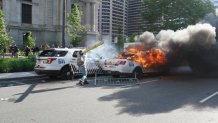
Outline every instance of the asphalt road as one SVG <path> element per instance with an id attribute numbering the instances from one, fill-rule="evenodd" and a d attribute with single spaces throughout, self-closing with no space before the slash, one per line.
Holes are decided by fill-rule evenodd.
<path id="1" fill-rule="evenodd" d="M 16 80 L 0 82 L 0 123 L 133 123 L 137 122 L 144 123 L 218 123 L 218 78 L 214 76 L 209 77 L 192 75 L 190 72 L 180 72 L 180 73 L 162 76 L 149 76 L 137 83 L 131 82 L 121 85 L 112 84 L 108 85 L 104 82 L 96 86 L 94 84 L 94 77 L 90 77 L 89 80 L 90 84 L 83 87 L 76 86 L 77 79 L 65 81 L 57 79 L 58 80 L 43 78 L 45 79 L 33 79 Z"/>

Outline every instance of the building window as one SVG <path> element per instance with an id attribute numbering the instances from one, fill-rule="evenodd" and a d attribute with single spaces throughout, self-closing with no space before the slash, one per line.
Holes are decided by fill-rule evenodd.
<path id="1" fill-rule="evenodd" d="M 22 23 L 26 23 L 31 24 L 32 22 L 32 5 L 26 4 L 22 4 Z"/>
<path id="2" fill-rule="evenodd" d="M 2 10 L 3 9 L 3 5 L 2 0 L 0 0 L 0 9 Z"/>

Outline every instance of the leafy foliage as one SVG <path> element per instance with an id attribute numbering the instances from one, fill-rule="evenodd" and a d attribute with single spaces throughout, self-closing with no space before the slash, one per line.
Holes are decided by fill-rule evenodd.
<path id="1" fill-rule="evenodd" d="M 139 36 L 137 34 L 133 34 L 128 37 L 128 42 L 135 42 L 136 40 L 136 36 Z"/>
<path id="2" fill-rule="evenodd" d="M 9 49 L 10 46 L 13 42 L 12 38 L 7 34 L 5 21 L 3 12 L 0 8 L 0 52 L 3 52 L 4 47 L 5 48 Z"/>
<path id="3" fill-rule="evenodd" d="M 121 26 L 118 27 L 118 31 L 117 44 L 116 45 L 119 52 L 120 52 L 124 45 L 125 39 L 123 35 L 123 31 L 121 27 Z"/>
<path id="4" fill-rule="evenodd" d="M 80 16 L 81 16 L 79 11 L 78 6 L 77 4 L 73 4 L 72 6 L 72 10 L 70 14 L 69 12 L 67 15 L 67 31 L 71 39 L 71 44 L 74 46 L 76 46 L 83 40 L 84 36 L 85 28 L 81 25 L 80 20 L 81 20 Z"/>
<path id="5" fill-rule="evenodd" d="M 144 29 L 144 30 L 156 32 L 161 30 L 162 29 L 170 29 L 175 30 L 183 28 L 188 26 L 189 25 L 194 24 L 204 17 L 206 14 L 215 12 L 215 9 L 212 2 L 209 0 L 144 0 L 144 4 L 146 9 L 145 13 L 143 13 L 144 21 L 147 25 Z"/>
<path id="6" fill-rule="evenodd" d="M 32 32 L 28 31 L 30 32 L 26 32 L 25 36 L 23 37 L 25 37 L 24 40 L 24 47 L 26 47 L 33 48 L 35 45 L 35 41 L 32 36 Z"/>
<path id="7" fill-rule="evenodd" d="M 18 55 L 21 56 L 25 56 L 25 51 L 21 50 L 18 50 Z M 29 56 L 32 56 L 33 54 L 33 52 L 31 52 L 30 51 Z"/>
<path id="8" fill-rule="evenodd" d="M 10 58 L 6 59 L 0 59 L 0 73 L 14 72 L 29 71 L 33 71 L 34 69 L 35 64 L 35 60 L 27 58 L 18 59 L 16 58 Z"/>
<path id="9" fill-rule="evenodd" d="M 25 56 L 25 52 L 22 50 L 18 50 L 18 55 L 21 56 Z"/>

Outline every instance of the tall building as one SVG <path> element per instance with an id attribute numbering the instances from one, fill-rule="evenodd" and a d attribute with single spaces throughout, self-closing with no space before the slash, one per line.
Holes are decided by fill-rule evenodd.
<path id="1" fill-rule="evenodd" d="M 143 32 L 142 28 L 144 24 L 143 23 L 143 19 L 142 14 L 145 10 L 145 6 L 143 4 L 142 0 L 129 0 L 128 13 L 128 35 L 137 34 L 141 34 Z"/>
<path id="2" fill-rule="evenodd" d="M 118 36 L 119 29 L 120 30 L 122 31 L 122 35 L 126 35 L 127 33 L 127 16 L 128 4 L 128 0 L 101 0 L 99 12 L 99 32 L 103 35 L 108 35 L 112 37 L 113 38 Z"/>
<path id="3" fill-rule="evenodd" d="M 213 0 L 214 5 L 216 10 L 216 15 L 218 15 L 218 0 Z"/>
<path id="4" fill-rule="evenodd" d="M 27 31 L 31 31 L 36 42 L 38 46 L 46 43 L 51 44 L 55 43 L 61 46 L 62 42 L 62 31 L 63 9 L 63 0 L 0 0 L 0 7 L 2 8 L 5 15 L 6 25 L 7 23 L 7 29 L 10 35 L 18 46 L 23 46 L 23 36 Z M 97 15 L 98 8 L 97 6 L 98 0 L 77 0 L 80 4 L 80 10 L 83 14 L 81 23 L 85 25 L 87 29 L 87 34 L 95 37 L 98 29 L 97 25 L 98 21 L 97 22 L 98 13 Z M 74 4 L 74 0 L 66 0 L 66 8 L 67 12 L 71 11 L 72 4 Z M 70 39 L 66 32 L 65 36 L 66 42 L 66 46 L 70 44 Z"/>

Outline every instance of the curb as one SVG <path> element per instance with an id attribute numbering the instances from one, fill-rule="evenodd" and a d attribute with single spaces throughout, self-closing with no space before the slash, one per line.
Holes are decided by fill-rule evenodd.
<path id="1" fill-rule="evenodd" d="M 14 77 L 8 78 L 4 78 L 0 79 L 0 83 L 2 81 L 8 81 L 16 79 L 24 79 L 35 78 L 33 79 L 38 78 L 43 78 L 47 76 L 45 75 L 40 75 L 36 76 L 30 76 L 20 77 L 16 77 L 12 78 Z"/>

